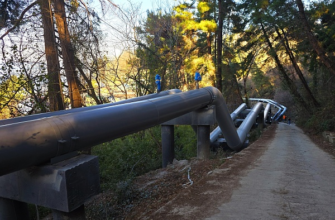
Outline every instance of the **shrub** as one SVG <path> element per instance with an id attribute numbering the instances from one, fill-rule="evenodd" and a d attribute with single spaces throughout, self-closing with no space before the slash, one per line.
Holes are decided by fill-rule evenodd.
<path id="1" fill-rule="evenodd" d="M 101 185 L 103 189 L 116 189 L 119 182 L 127 182 L 137 176 L 145 173 L 151 170 L 161 167 L 162 160 L 160 138 L 160 127 L 154 127 L 128 136 L 113 140 L 113 141 L 96 146 L 92 150 L 92 154 L 99 156 L 99 160 L 101 177 Z"/>
<path id="2" fill-rule="evenodd" d="M 197 156 L 197 139 L 196 134 L 191 126 L 181 125 L 177 126 L 175 126 L 175 157 L 177 160 L 188 159 L 192 158 Z"/>
<path id="3" fill-rule="evenodd" d="M 315 133 L 319 133 L 325 131 L 333 131 L 335 128 L 335 120 L 334 116 L 335 114 L 335 110 L 333 106 L 331 105 L 326 105 L 326 106 L 317 110 L 313 115 L 308 118 L 305 122 L 301 121 L 300 124 L 301 125 L 307 129 L 315 131 Z"/>

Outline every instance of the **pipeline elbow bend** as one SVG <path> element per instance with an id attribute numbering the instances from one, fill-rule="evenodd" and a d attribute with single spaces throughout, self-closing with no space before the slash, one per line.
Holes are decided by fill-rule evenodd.
<path id="1" fill-rule="evenodd" d="M 213 87 L 204 87 L 206 88 L 202 88 L 206 90 L 210 93 L 211 97 L 211 100 L 209 104 L 210 105 L 212 105 L 217 104 L 219 97 L 220 97 L 224 98 L 223 97 L 221 93 L 217 88 Z"/>

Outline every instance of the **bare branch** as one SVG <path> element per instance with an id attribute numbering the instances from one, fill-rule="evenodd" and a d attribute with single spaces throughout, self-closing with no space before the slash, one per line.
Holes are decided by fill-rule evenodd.
<path id="1" fill-rule="evenodd" d="M 27 11 L 28 11 L 34 6 L 37 4 L 37 1 L 34 2 L 28 6 L 23 10 L 20 16 L 15 23 L 14 26 L 7 30 L 0 38 L 1 40 L 12 31 L 18 26 L 21 21 L 22 21 L 23 17 Z"/>

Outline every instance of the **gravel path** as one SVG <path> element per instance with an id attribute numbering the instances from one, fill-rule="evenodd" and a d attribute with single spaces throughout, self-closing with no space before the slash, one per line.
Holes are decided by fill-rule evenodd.
<path id="1" fill-rule="evenodd" d="M 240 178 L 240 186 L 233 191 L 231 199 L 227 202 L 219 206 L 211 217 L 204 218 L 210 220 L 221 219 L 258 219 L 319 219 L 335 219 L 335 161 L 333 157 L 318 148 L 299 128 L 292 124 L 288 125 L 283 123 L 279 123 L 274 138 L 265 152 L 256 162 L 254 166 L 251 166 L 244 176 Z"/>

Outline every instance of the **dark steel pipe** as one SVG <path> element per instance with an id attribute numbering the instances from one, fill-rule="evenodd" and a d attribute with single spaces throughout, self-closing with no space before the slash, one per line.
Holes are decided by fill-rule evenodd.
<path id="1" fill-rule="evenodd" d="M 224 137 L 229 147 L 234 150 L 240 150 L 246 139 L 247 135 L 255 121 L 258 114 L 263 107 L 261 103 L 257 103 L 250 112 L 236 131 L 234 123 L 229 114 L 226 104 L 222 95 L 218 90 L 212 87 L 206 87 L 205 89 L 209 90 L 213 95 L 214 99 L 213 104 L 216 105 L 216 115 L 217 121 Z"/>
<path id="2" fill-rule="evenodd" d="M 0 175 L 4 174 L 35 165 L 48 162 L 51 158 L 71 152 L 89 147 L 154 126 L 166 121 L 203 107 L 209 104 L 213 101 L 211 94 L 205 89 L 200 89 L 192 91 L 151 99 L 130 103 L 74 113 L 45 118 L 41 118 L 20 123 L 9 124 L 0 126 Z"/>
<path id="3" fill-rule="evenodd" d="M 230 116 L 224 99 L 220 91 L 212 87 L 207 87 L 202 89 L 156 98 L 86 111 L 45 118 L 41 118 L 20 123 L 16 123 L 0 126 L 0 175 L 2 175 L 35 165 L 44 163 L 57 156 L 89 147 L 151 127 L 187 113 L 204 107 L 213 104 L 216 106 L 216 117 L 219 125 L 228 145 L 235 150 L 239 150 L 244 142 L 246 137 L 246 130 L 253 125 L 246 124 L 252 122 L 254 116 L 250 117 L 251 112 L 242 124 L 243 129 L 237 131 Z"/>
<path id="4" fill-rule="evenodd" d="M 247 105 L 244 103 L 242 103 L 235 111 L 230 114 L 231 119 L 234 121 L 240 113 L 241 112 L 245 109 L 246 109 Z M 219 126 L 215 128 L 210 134 L 210 142 L 212 143 L 216 141 L 221 133 L 221 130 Z"/>
<path id="5" fill-rule="evenodd" d="M 152 94 L 147 95 L 133 98 L 116 102 L 86 107 L 70 109 L 68 110 L 64 110 L 53 112 L 43 113 L 31 115 L 20 117 L 2 120 L 0 120 L 0 126 L 3 125 L 34 120 L 36 119 L 49 117 L 62 115 L 66 114 L 79 112 L 97 109 L 112 106 L 128 103 L 140 101 L 148 99 L 160 97 L 173 94 L 179 93 L 182 91 L 178 89 L 171 89 L 173 90 L 169 90 L 158 93 Z"/>

